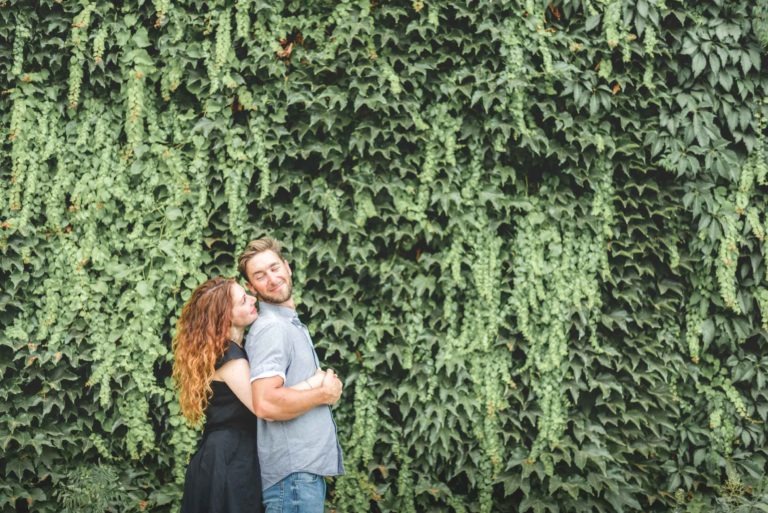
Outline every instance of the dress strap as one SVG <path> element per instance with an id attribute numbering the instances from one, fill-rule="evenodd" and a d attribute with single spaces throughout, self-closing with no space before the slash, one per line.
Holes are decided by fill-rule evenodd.
<path id="1" fill-rule="evenodd" d="M 218 369 L 226 363 L 232 360 L 241 359 L 247 359 L 247 354 L 243 348 L 233 341 L 230 340 L 228 344 L 227 348 L 224 354 L 218 360 L 215 365 L 215 369 Z"/>

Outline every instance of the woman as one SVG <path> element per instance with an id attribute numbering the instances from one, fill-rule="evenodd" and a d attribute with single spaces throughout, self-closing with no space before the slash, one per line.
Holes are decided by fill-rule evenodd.
<path id="1" fill-rule="evenodd" d="M 242 346 L 244 331 L 258 316 L 255 297 L 251 296 L 233 279 L 217 277 L 205 282 L 195 290 L 182 309 L 173 343 L 174 355 L 173 377 L 179 390 L 181 411 L 192 425 L 206 419 L 202 440 L 187 469 L 181 511 L 185 513 L 206 512 L 237 513 L 244 512 L 261 513 L 261 487 L 259 463 L 256 448 L 256 419 L 253 412 L 247 355 Z M 325 374 L 319 369 L 316 375 L 293 388 L 304 389 L 321 385 Z"/>

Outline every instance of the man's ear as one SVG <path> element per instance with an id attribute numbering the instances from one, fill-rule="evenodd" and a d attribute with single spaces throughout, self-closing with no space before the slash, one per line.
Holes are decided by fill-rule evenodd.
<path id="1" fill-rule="evenodd" d="M 288 271 L 289 276 L 292 276 L 292 270 L 288 261 L 284 259 L 284 263 Z"/>

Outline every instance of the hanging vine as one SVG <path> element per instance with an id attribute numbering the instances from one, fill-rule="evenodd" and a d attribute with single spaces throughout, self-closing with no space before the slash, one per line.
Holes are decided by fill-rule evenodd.
<path id="1" fill-rule="evenodd" d="M 377 438 L 376 434 L 379 430 L 380 420 L 377 405 L 376 388 L 370 380 L 368 373 L 372 371 L 372 365 L 364 363 L 371 360 L 364 359 L 363 369 L 356 379 L 354 402 L 354 421 L 350 438 L 345 445 L 351 449 L 345 451 L 345 476 L 338 479 L 335 496 L 335 506 L 341 511 L 366 511 L 370 509 L 370 503 L 380 498 L 376 488 L 371 479 L 369 465 L 372 461 L 374 448 Z"/>
<path id="2" fill-rule="evenodd" d="M 517 254 L 512 262 L 516 272 L 512 305 L 516 313 L 518 329 L 528 344 L 526 364 L 514 373 L 530 372 L 532 387 L 541 409 L 541 414 L 537 421 L 538 434 L 529 454 L 531 462 L 541 457 L 549 476 L 553 473 L 552 461 L 545 451 L 556 449 L 565 428 L 568 416 L 563 384 L 566 374 L 564 366 L 573 339 L 571 318 L 577 314 L 588 322 L 578 330 L 588 332 L 593 350 L 600 351 L 596 324 L 602 305 L 600 294 L 600 278 L 607 271 L 607 248 L 606 239 L 612 232 L 611 175 L 606 172 L 595 194 L 591 214 L 597 222 L 594 228 L 580 226 L 577 222 L 542 213 L 533 201 L 533 207 L 520 222 L 515 244 Z"/>
<path id="3" fill-rule="evenodd" d="M 76 109 L 79 104 L 80 93 L 83 77 L 83 67 L 85 60 L 85 47 L 88 37 L 88 31 L 91 21 L 91 16 L 95 10 L 95 4 L 89 3 L 83 9 L 73 20 L 70 36 L 70 43 L 72 47 L 72 54 L 70 59 L 69 72 L 69 108 Z"/>
<path id="4" fill-rule="evenodd" d="M 516 22 L 510 18 L 503 26 L 501 36 L 501 54 L 505 61 L 504 79 L 507 95 L 506 109 L 513 117 L 517 137 L 526 137 L 529 133 L 525 113 L 526 91 L 525 87 L 528 83 L 523 50 L 524 42 L 521 37 L 522 31 Z"/>

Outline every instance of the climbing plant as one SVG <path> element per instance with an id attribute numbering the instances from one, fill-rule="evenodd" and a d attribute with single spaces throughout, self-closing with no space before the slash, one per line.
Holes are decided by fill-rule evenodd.
<path id="1" fill-rule="evenodd" d="M 292 267 L 299 313 L 311 330 L 322 360 L 345 378 L 345 393 L 334 413 L 348 473 L 329 482 L 328 511 L 423 512 L 715 511 L 729 505 L 764 504 L 768 410 L 768 308 L 766 188 L 768 184 L 768 1 L 591 0 L 458 2 L 357 0 L 276 3 L 253 0 L 7 2 L 0 4 L 0 373 L 0 511 L 50 512 L 79 507 L 88 496 L 122 511 L 175 511 L 186 464 L 200 433 L 183 421 L 169 376 L 174 322 L 191 290 L 211 275 L 234 275 L 237 255 L 248 240 L 267 233 L 284 241 Z"/>

